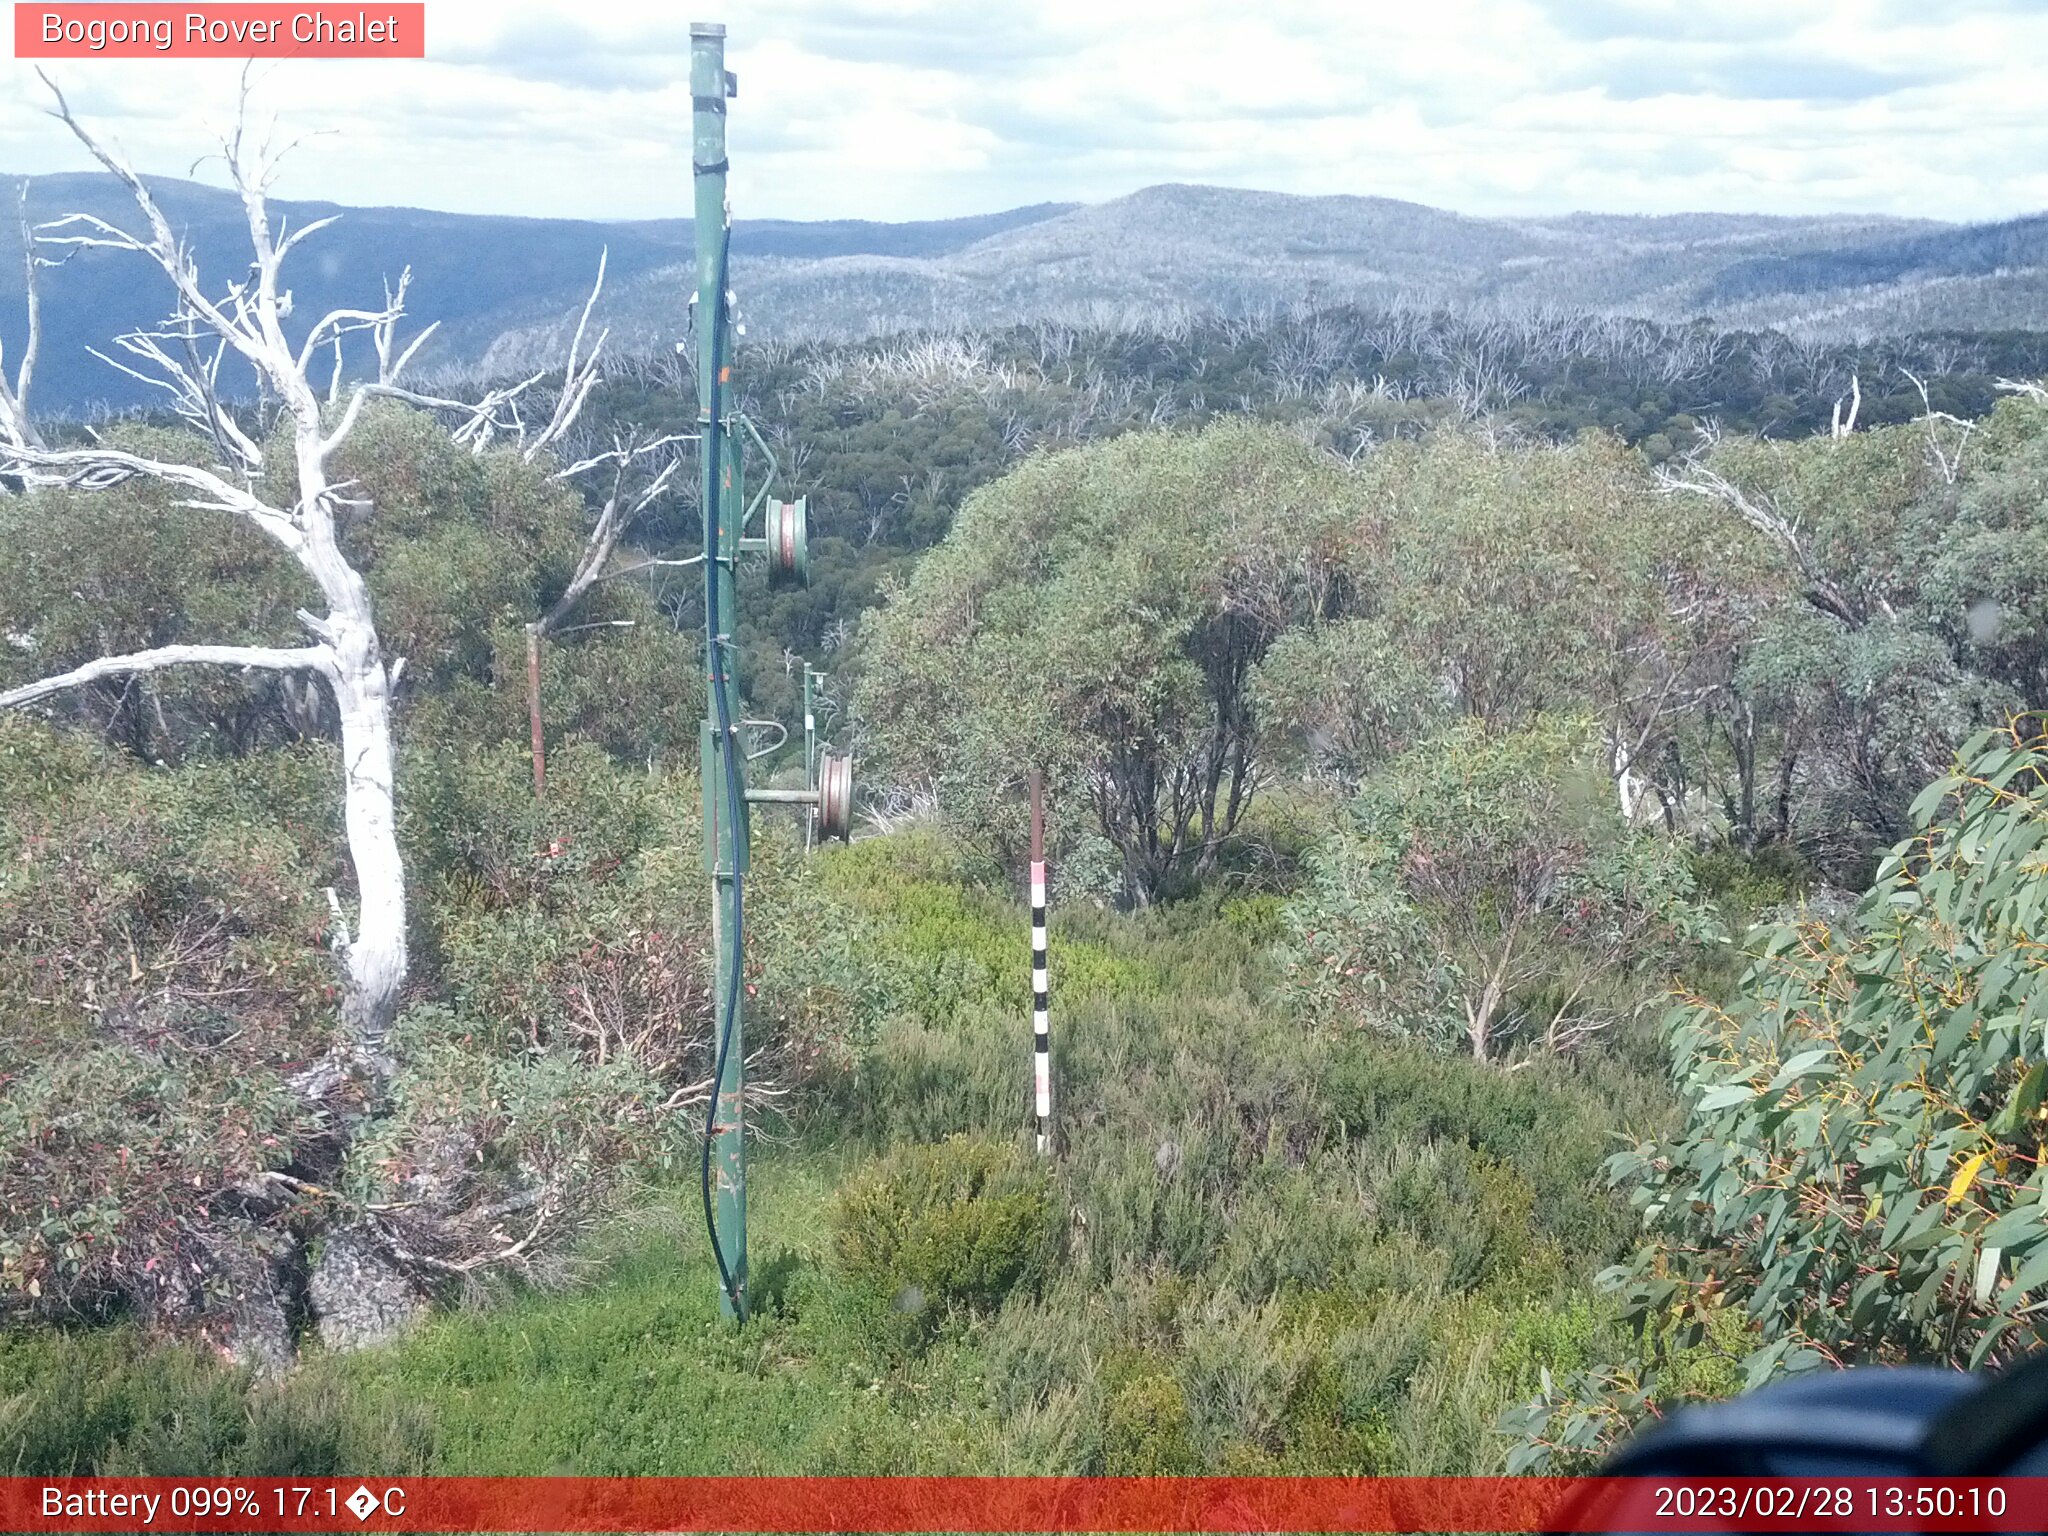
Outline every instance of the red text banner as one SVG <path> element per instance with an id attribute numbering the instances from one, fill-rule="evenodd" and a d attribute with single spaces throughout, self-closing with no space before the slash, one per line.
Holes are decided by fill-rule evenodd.
<path id="1" fill-rule="evenodd" d="M 215 1 L 189 5 L 150 3 L 15 3 L 14 44 L 17 58 L 423 58 L 425 51 L 425 5 L 420 1 L 358 5 L 277 4 L 264 0 Z"/>
<path id="2" fill-rule="evenodd" d="M 0 1528 L 20 1532 L 249 1532 L 1373 1532 L 1456 1531 L 1659 1532 L 2041 1531 L 2048 1528 L 2048 1479 L 1074 1478 L 358 1478 L 110 1479 L 0 1478 Z"/>

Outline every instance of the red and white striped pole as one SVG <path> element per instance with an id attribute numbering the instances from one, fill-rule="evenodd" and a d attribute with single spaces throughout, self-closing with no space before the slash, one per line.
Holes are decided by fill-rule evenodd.
<path id="1" fill-rule="evenodd" d="M 1034 767 L 1028 774 L 1031 815 L 1031 851 L 1029 871 L 1032 933 L 1033 1048 L 1035 1107 L 1038 1152 L 1048 1152 L 1051 1139 L 1051 1084 L 1049 1034 L 1049 993 L 1046 868 L 1044 857 L 1044 832 L 1041 773 Z"/>

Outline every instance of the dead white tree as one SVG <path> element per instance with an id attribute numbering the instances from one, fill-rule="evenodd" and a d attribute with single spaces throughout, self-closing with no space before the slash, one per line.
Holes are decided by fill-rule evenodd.
<path id="1" fill-rule="evenodd" d="M 339 548 L 336 513 L 347 501 L 328 468 L 355 420 L 354 408 L 330 431 L 307 377 L 307 363 L 322 340 L 350 325 L 384 323 L 388 316 L 338 310 L 317 322 L 300 348 L 286 340 L 280 269 L 292 250 L 330 220 L 313 221 L 279 239 L 265 205 L 267 166 L 238 126 L 226 145 L 228 170 L 245 208 L 254 255 L 247 277 L 216 296 L 203 285 L 198 266 L 141 178 L 79 123 L 62 93 L 45 75 L 56 102 L 54 113 L 131 195 L 147 227 L 137 234 L 91 214 L 57 220 L 44 239 L 70 249 L 107 249 L 144 255 L 166 275 L 176 298 L 171 320 L 151 338 L 134 338 L 128 349 L 155 366 L 185 417 L 226 418 L 215 391 L 216 369 L 190 367 L 162 343 L 209 338 L 247 362 L 291 419 L 299 498 L 290 506 L 269 505 L 249 488 L 263 451 L 246 433 L 217 436 L 233 466 L 202 470 L 99 446 L 51 451 L 17 438 L 0 447 L 0 465 L 30 485 L 99 490 L 140 476 L 187 491 L 186 505 L 240 516 L 293 557 L 323 596 L 325 613 L 299 612 L 313 643 L 295 648 L 183 644 L 96 660 L 64 674 L 0 693 L 0 707 L 18 707 L 99 678 L 197 664 L 314 673 L 324 681 L 336 705 L 343 747 L 345 821 L 359 904 L 344 950 L 349 983 L 343 1009 L 357 1055 L 379 1061 L 407 968 L 406 895 L 393 809 L 392 687 L 397 667 L 385 663 L 364 579 Z"/>
<path id="2" fill-rule="evenodd" d="M 615 567 L 612 561 L 620 541 L 636 520 L 665 493 L 683 461 L 672 451 L 676 445 L 697 440 L 694 434 L 672 434 L 643 443 L 615 436 L 612 449 L 576 461 L 559 472 L 558 478 L 567 480 L 609 467 L 613 475 L 608 496 L 597 517 L 570 580 L 550 610 L 526 626 L 530 751 L 536 797 L 544 796 L 546 780 L 545 749 L 541 696 L 541 643 L 556 632 L 592 589 L 604 582 L 660 566 L 683 566 L 697 561 L 650 558 Z M 659 466 L 646 482 L 635 484 L 628 476 L 643 460 Z M 573 359 L 566 376 L 574 382 L 577 372 Z"/>
<path id="3" fill-rule="evenodd" d="M 31 488 L 103 489 L 135 478 L 153 480 L 186 493 L 181 505 L 241 517 L 291 557 L 320 593 L 325 611 L 298 613 L 311 642 L 303 646 L 177 645 L 103 658 L 0 694 L 0 708 L 20 707 L 101 678 L 207 664 L 318 677 L 334 702 L 342 746 L 344 822 L 358 895 L 354 921 L 338 924 L 347 982 L 343 1009 L 345 1035 L 330 1066 L 358 1061 L 381 1075 L 391 1068 L 384 1047 L 408 967 L 406 886 L 395 827 L 392 695 L 405 661 L 385 659 L 364 577 L 340 547 L 340 518 L 370 510 L 330 469 L 369 400 L 384 396 L 457 417 L 452 436 L 479 451 L 499 434 L 513 435 L 533 455 L 561 436 L 592 383 L 573 357 L 554 408 L 541 432 L 529 439 L 515 402 L 541 375 L 467 402 L 417 394 L 400 381 L 427 333 L 399 350 L 394 337 L 404 309 L 405 279 L 378 310 L 338 309 L 315 320 L 296 345 L 286 336 L 292 296 L 280 279 L 286 257 L 333 219 L 318 219 L 288 232 L 267 207 L 267 186 L 278 157 L 247 138 L 248 85 L 223 157 L 246 216 L 253 256 L 245 275 L 219 289 L 205 285 L 198 264 L 141 178 L 79 122 L 56 84 L 44 76 L 55 102 L 51 112 L 127 191 L 142 219 L 138 231 L 86 213 L 55 220 L 38 231 L 45 248 L 129 252 L 152 262 L 170 283 L 174 305 L 164 325 L 117 342 L 141 366 L 115 365 L 169 392 L 177 413 L 214 443 L 222 463 L 201 469 L 102 446 L 51 449 L 37 439 L 19 412 L 26 376 L 5 407 L 9 425 L 0 434 L 0 470 Z M 230 356 L 246 365 L 289 425 L 297 498 L 286 506 L 266 501 L 256 489 L 264 458 L 261 436 L 239 426 L 217 392 L 221 361 Z M 377 376 L 356 384 L 341 405 L 338 369 L 324 401 L 309 380 L 314 360 L 344 336 L 368 331 L 377 357 Z"/>
<path id="4" fill-rule="evenodd" d="M 1831 438 L 1839 440 L 1853 435 L 1861 404 L 1860 378 L 1852 371 L 1849 395 L 1839 398 L 1834 402 L 1831 418 Z M 1844 408 L 1845 402 L 1848 408 L 1845 415 Z"/>
<path id="5" fill-rule="evenodd" d="M 1916 374 L 1901 365 L 1900 370 L 1914 385 L 1923 403 L 1922 422 L 1926 430 L 1928 458 L 1948 485 L 1954 485 L 1959 478 L 1962 459 L 1975 429 L 1975 424 L 1933 407 L 1926 383 Z"/>
<path id="6" fill-rule="evenodd" d="M 36 236 L 27 216 L 29 181 L 24 176 L 19 190 L 18 214 L 23 251 L 26 304 L 26 335 L 22 354 L 12 386 L 0 370 L 0 438 L 11 444 L 35 448 L 44 446 L 29 413 L 29 400 L 40 341 L 40 292 L 37 269 L 44 264 L 38 253 Z"/>
<path id="7" fill-rule="evenodd" d="M 1816 559 L 1796 518 L 1786 514 L 1767 493 L 1748 491 L 1716 470 L 1709 461 L 1720 435 L 1711 423 L 1703 431 L 1702 440 L 1680 458 L 1655 470 L 1658 488 L 1666 494 L 1685 493 L 1709 497 L 1736 511 L 1748 526 L 1780 550 L 1788 558 L 1801 579 L 1808 603 L 1856 630 L 1870 624 L 1871 614 L 1841 589 Z M 1888 620 L 1897 616 L 1882 594 L 1873 594 L 1872 603 Z"/>

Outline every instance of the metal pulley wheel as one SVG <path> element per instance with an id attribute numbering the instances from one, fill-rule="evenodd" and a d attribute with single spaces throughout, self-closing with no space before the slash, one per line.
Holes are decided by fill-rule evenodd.
<path id="1" fill-rule="evenodd" d="M 807 508 L 804 497 L 792 502 L 768 501 L 765 514 L 765 535 L 769 585 L 776 588 L 803 587 L 808 583 Z"/>
<path id="2" fill-rule="evenodd" d="M 826 752 L 819 759 L 817 794 L 818 831 L 821 838 L 837 837 L 842 843 L 849 842 L 851 833 L 853 788 L 850 755 Z"/>

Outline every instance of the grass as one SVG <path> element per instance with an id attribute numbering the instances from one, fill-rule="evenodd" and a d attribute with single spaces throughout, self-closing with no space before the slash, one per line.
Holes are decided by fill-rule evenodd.
<path id="1" fill-rule="evenodd" d="M 570 1296 L 527 1296 L 490 1311 L 441 1317 L 399 1346 L 335 1363 L 363 1393 L 430 1404 L 437 1432 L 433 1470 L 451 1474 L 691 1475 L 965 1470 L 984 1425 L 955 1414 L 934 1416 L 927 1403 L 956 1403 L 967 1383 L 943 1350 L 913 1370 L 878 1371 L 833 1314 L 845 1302 L 824 1276 L 826 1212 L 843 1169 L 833 1158 L 814 1156 L 758 1159 L 750 1180 L 750 1259 L 759 1314 L 745 1330 L 734 1330 L 717 1315 L 717 1280 L 698 1224 L 693 1190 L 669 1192 L 600 1258 L 602 1279 L 590 1289 Z"/>
<path id="2" fill-rule="evenodd" d="M 851 1301 L 826 1279 L 825 1214 L 844 1169 L 839 1159 L 815 1155 L 758 1158 L 750 1184 L 750 1255 L 759 1316 L 742 1331 L 719 1319 L 716 1276 L 697 1221 L 694 1189 L 666 1190 L 589 1256 L 595 1281 L 571 1295 L 521 1294 L 490 1308 L 441 1315 L 393 1347 L 339 1357 L 311 1350 L 293 1376 L 277 1388 L 259 1387 L 200 1353 L 144 1344 L 133 1328 L 0 1335 L 0 1469 L 27 1474 L 122 1470 L 156 1474 L 263 1471 L 263 1443 L 300 1438 L 295 1450 L 310 1458 L 324 1439 L 351 1453 L 349 1471 L 432 1472 L 452 1475 L 814 1473 L 969 1470 L 994 1429 L 971 1405 L 976 1384 L 959 1349 L 943 1345 L 913 1363 L 883 1369 L 866 1354 L 860 1329 L 841 1325 Z M 382 1442 L 368 1427 L 396 1419 L 412 1433 Z M 276 1470 L 317 1471 L 302 1460 Z"/>

